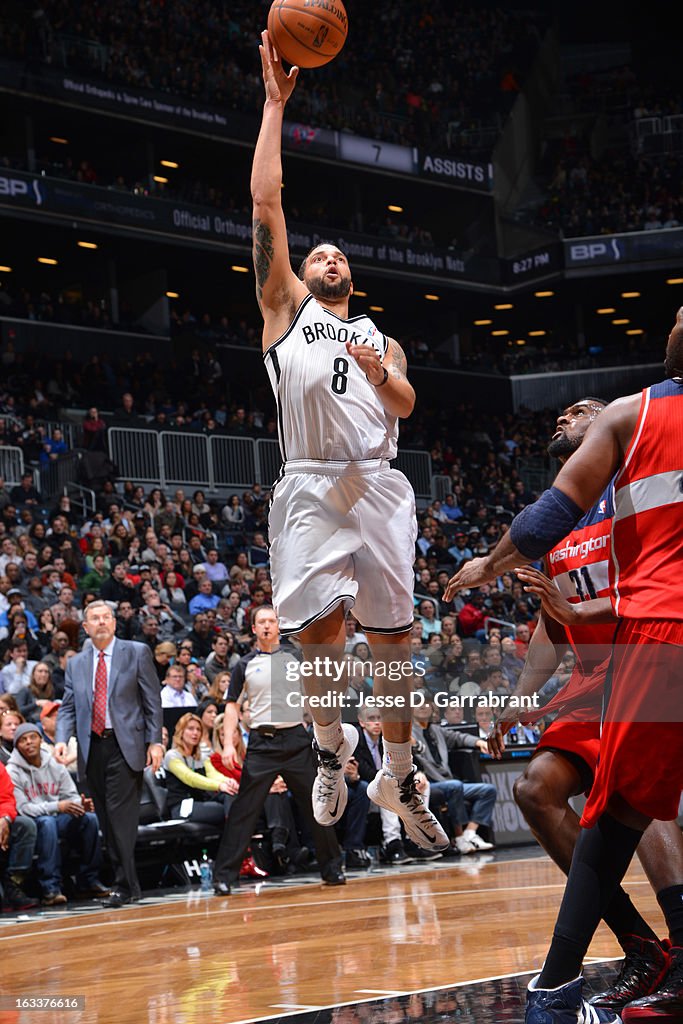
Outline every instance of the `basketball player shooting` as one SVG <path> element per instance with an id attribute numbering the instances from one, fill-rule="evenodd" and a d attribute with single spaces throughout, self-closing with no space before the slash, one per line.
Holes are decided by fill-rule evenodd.
<path id="1" fill-rule="evenodd" d="M 283 471 L 274 489 L 269 522 L 273 599 L 283 636 L 297 636 L 307 661 L 327 657 L 334 668 L 303 679 L 307 697 L 326 698 L 327 706 L 310 705 L 319 764 L 312 797 L 316 821 L 332 826 L 341 818 L 348 800 L 343 768 L 357 745 L 356 729 L 340 721 L 348 678 L 337 679 L 336 666 L 344 663 L 345 613 L 351 606 L 367 637 L 373 654 L 374 694 L 392 706 L 383 713 L 384 765 L 367 790 L 371 799 L 400 816 L 409 837 L 420 847 L 436 850 L 448 847 L 448 838 L 415 788 L 410 739 L 412 675 L 409 635 L 413 619 L 413 570 L 416 523 L 414 494 L 406 478 L 388 465 L 397 451 L 398 420 L 411 414 L 416 396 L 406 376 L 406 357 L 397 342 L 381 333 L 366 315 L 348 317 L 353 286 L 348 261 L 336 245 L 321 243 L 308 252 L 297 276 L 291 268 L 281 196 L 281 139 L 284 108 L 296 84 L 298 67 L 286 73 L 266 31 L 260 46 L 266 98 L 252 169 L 253 245 L 257 297 L 264 321 L 263 348 L 266 366 L 276 398 Z"/>

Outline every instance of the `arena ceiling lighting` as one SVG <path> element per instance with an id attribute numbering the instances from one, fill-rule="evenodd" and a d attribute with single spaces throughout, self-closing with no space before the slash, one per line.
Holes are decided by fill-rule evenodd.
<path id="1" fill-rule="evenodd" d="M 525 346 L 526 344 L 526 340 L 524 339 L 517 339 L 516 341 L 516 345 L 519 346 Z"/>
<path id="2" fill-rule="evenodd" d="M 403 207 L 396 205 L 391 204 L 387 206 L 387 208 L 390 212 L 401 213 L 403 212 Z"/>
<path id="3" fill-rule="evenodd" d="M 160 162 L 161 166 L 172 169 L 178 169 L 180 165 L 176 162 L 168 160 L 161 160 Z"/>
<path id="4" fill-rule="evenodd" d="M 50 141 L 55 144 L 68 145 L 68 139 L 61 137 L 50 137 Z"/>
<path id="5" fill-rule="evenodd" d="M 550 290 L 545 291 L 538 291 L 534 293 L 535 297 L 541 298 L 550 297 L 554 296 L 554 291 Z"/>
<path id="6" fill-rule="evenodd" d="M 163 184 L 168 183 L 168 178 L 167 178 L 163 176 L 155 175 L 153 178 L 154 181 L 158 183 L 162 183 Z"/>
<path id="7" fill-rule="evenodd" d="M 476 320 L 472 323 L 476 326 L 487 326 L 492 324 L 492 320 L 488 319 L 483 319 L 479 320 Z"/>
<path id="8" fill-rule="evenodd" d="M 85 241 L 78 241 L 77 246 L 86 249 L 95 250 L 99 247 L 96 243 Z"/>
<path id="9" fill-rule="evenodd" d="M 500 329 L 502 330 L 496 330 L 491 332 L 492 336 L 497 336 L 495 337 L 502 336 L 500 337 L 509 335 L 509 331 L 505 329 Z"/>
<path id="10" fill-rule="evenodd" d="M 176 299 L 180 298 L 179 293 L 172 291 L 168 291 L 165 293 L 167 297 L 171 299 Z"/>
<path id="11" fill-rule="evenodd" d="M 620 294 L 623 299 L 628 299 L 640 297 L 641 293 L 637 291 L 631 292 L 624 292 Z"/>
<path id="12" fill-rule="evenodd" d="M 626 318 L 618 318 L 612 320 L 612 324 L 617 325 L 624 325 L 630 323 L 630 320 Z"/>
<path id="13" fill-rule="evenodd" d="M 534 331 L 529 331 L 528 333 L 530 337 L 541 337 L 545 336 L 547 332 L 544 330 L 532 330 Z"/>
<path id="14" fill-rule="evenodd" d="M 46 265 L 54 266 L 58 265 L 58 260 L 52 258 L 44 257 L 40 257 L 36 260 L 40 263 Z"/>
<path id="15" fill-rule="evenodd" d="M 669 285 L 676 285 L 683 284 L 683 278 L 672 278 L 666 280 L 666 284 Z"/>
<path id="16" fill-rule="evenodd" d="M 376 305 L 370 305 L 369 309 L 374 312 L 384 312 L 384 307 Z"/>
<path id="17" fill-rule="evenodd" d="M 0 272 L 5 273 L 10 273 L 12 272 L 12 268 L 10 266 L 6 265 L 0 265 Z"/>
<path id="18" fill-rule="evenodd" d="M 366 298 L 367 296 L 367 292 L 359 290 L 354 290 L 353 295 L 356 297 L 362 297 Z"/>
<path id="19" fill-rule="evenodd" d="M 598 308 L 596 311 L 597 314 L 602 315 L 607 315 L 616 313 L 616 309 L 611 307 L 606 307 L 604 308 Z"/>
<path id="20" fill-rule="evenodd" d="M 249 268 L 244 266 L 238 265 L 232 265 L 230 269 L 234 272 L 241 273 L 249 273 Z"/>
<path id="21" fill-rule="evenodd" d="M 626 331 L 627 336 L 628 335 L 640 335 L 644 334 L 644 330 L 642 329 L 630 329 Z"/>
<path id="22" fill-rule="evenodd" d="M 435 294 L 426 293 L 424 296 L 425 299 L 431 301 L 439 301 L 441 297 Z"/>
<path id="23" fill-rule="evenodd" d="M 514 308 L 514 305 L 511 303 L 503 303 L 494 305 L 494 310 L 509 310 Z"/>

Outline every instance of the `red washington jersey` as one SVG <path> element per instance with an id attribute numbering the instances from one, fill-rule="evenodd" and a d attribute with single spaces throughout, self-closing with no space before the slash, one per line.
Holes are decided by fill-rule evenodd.
<path id="1" fill-rule="evenodd" d="M 653 385 L 643 391 L 638 419 L 623 465 L 614 480 L 614 502 L 613 541 L 610 574 L 614 612 L 619 616 L 628 619 L 683 621 L 683 591 L 681 587 L 681 568 L 683 564 L 683 380 L 679 378 Z"/>
<path id="2" fill-rule="evenodd" d="M 551 550 L 546 557 L 547 572 L 562 595 L 573 605 L 611 596 L 609 573 L 613 513 L 612 483 L 610 484 L 600 499 L 582 518 L 568 536 Z M 615 623 L 601 623 L 590 625 L 565 627 L 567 638 L 575 653 L 583 675 L 588 675 L 607 654 L 613 638 Z"/>

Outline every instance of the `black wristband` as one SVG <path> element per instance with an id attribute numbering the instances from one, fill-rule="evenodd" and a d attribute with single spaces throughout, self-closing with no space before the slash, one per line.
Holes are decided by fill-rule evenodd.
<path id="1" fill-rule="evenodd" d="M 385 385 L 388 379 L 388 372 L 386 367 L 382 367 L 384 376 L 381 382 L 376 385 L 372 385 L 376 388 L 379 388 Z M 367 380 L 367 374 L 366 377 Z"/>

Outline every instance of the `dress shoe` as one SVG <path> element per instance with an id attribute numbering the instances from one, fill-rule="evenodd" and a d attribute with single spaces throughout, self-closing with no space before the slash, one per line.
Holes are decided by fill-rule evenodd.
<path id="1" fill-rule="evenodd" d="M 343 872 L 340 868 L 334 868 L 336 869 L 328 870 L 322 877 L 322 881 L 324 885 L 331 886 L 341 886 L 346 884 L 346 878 Z"/>
<path id="2" fill-rule="evenodd" d="M 136 901 L 130 894 L 114 890 L 109 893 L 109 895 L 101 900 L 104 907 L 117 908 L 131 903 Z"/>
<path id="3" fill-rule="evenodd" d="M 84 899 L 103 898 L 111 895 L 111 890 L 101 882 L 96 881 L 90 887 L 79 890 L 74 894 L 77 899 Z"/>
<path id="4" fill-rule="evenodd" d="M 227 882 L 219 881 L 214 883 L 214 895 L 221 897 L 228 897 L 231 893 L 231 886 Z"/>
<path id="5" fill-rule="evenodd" d="M 54 891 L 44 895 L 41 900 L 41 905 L 47 907 L 63 905 L 67 903 L 67 898 L 59 891 Z"/>

